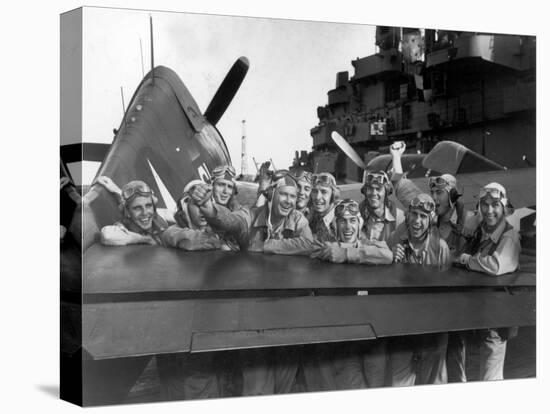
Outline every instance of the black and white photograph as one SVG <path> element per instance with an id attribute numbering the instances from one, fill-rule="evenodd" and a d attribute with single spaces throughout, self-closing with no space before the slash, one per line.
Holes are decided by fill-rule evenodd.
<path id="1" fill-rule="evenodd" d="M 61 14 L 61 130 L 60 164 L 61 220 L 61 398 L 82 406 L 205 399 L 536 378 L 536 36 L 520 34 L 258 18 L 172 12 L 84 7 Z"/>
<path id="2" fill-rule="evenodd" d="M 84 4 L 63 0 L 58 5 L 18 4 L 5 12 L 5 87 L 5 177 L 16 182 L 18 206 L 5 213 L 8 264 L 4 279 L 4 405 L 10 411 L 72 412 L 86 406 L 88 410 L 229 412 L 328 412 L 353 410 L 422 412 L 539 411 L 545 404 L 544 315 L 544 216 L 537 218 L 536 204 L 545 205 L 544 70 L 546 37 L 542 9 L 529 1 L 514 4 L 463 2 L 341 2 L 330 4 L 230 2 L 94 1 Z"/>

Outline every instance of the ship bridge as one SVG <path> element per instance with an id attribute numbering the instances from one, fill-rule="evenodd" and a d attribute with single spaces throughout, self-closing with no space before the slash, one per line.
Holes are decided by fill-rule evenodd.
<path id="1" fill-rule="evenodd" d="M 535 52 L 533 47 L 530 47 L 531 40 L 527 37 L 512 35 L 466 33 L 457 37 L 449 47 L 433 51 L 426 55 L 426 67 L 432 67 L 453 61 L 470 58 L 503 66 L 520 71 L 527 70 L 534 66 Z"/>
<path id="2" fill-rule="evenodd" d="M 313 151 L 310 156 L 311 168 L 331 172 L 341 181 L 361 181 L 362 171 L 342 153 L 330 138 L 334 130 L 341 135 L 367 163 L 371 152 L 380 150 L 396 140 L 405 140 L 411 148 L 427 152 L 439 141 L 448 140 L 457 142 L 509 168 L 527 167 L 524 159 L 536 159 L 536 40 L 535 36 L 498 34 L 427 29 L 378 27 L 376 42 L 378 53 L 350 61 L 355 73 L 341 72 L 337 74 L 336 87 L 328 91 L 328 103 L 317 108 L 319 123 L 310 130 L 313 141 Z"/>

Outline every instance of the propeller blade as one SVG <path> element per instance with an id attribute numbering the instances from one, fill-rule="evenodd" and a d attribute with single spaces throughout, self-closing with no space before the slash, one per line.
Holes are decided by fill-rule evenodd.
<path id="1" fill-rule="evenodd" d="M 234 97 L 246 75 L 249 67 L 249 60 L 245 57 L 240 57 L 233 65 L 224 79 L 210 103 L 204 114 L 205 118 L 214 125 L 219 121 Z"/>
<path id="2" fill-rule="evenodd" d="M 361 168 L 365 170 L 366 166 L 361 158 L 357 153 L 341 135 L 338 132 L 334 131 L 331 133 L 331 137 L 336 144 L 355 164 Z"/>

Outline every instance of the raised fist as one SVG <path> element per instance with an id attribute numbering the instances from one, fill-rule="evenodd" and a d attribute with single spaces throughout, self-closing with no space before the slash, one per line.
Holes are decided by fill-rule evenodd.
<path id="1" fill-rule="evenodd" d="M 406 149 L 406 145 L 404 141 L 395 141 L 390 147 L 390 152 L 392 156 L 399 156 L 399 157 L 404 153 Z"/>
<path id="2" fill-rule="evenodd" d="M 259 170 L 258 181 L 259 179 L 259 184 L 258 191 L 260 192 L 264 191 L 268 188 L 271 183 L 272 171 L 269 170 L 271 163 L 270 161 L 263 162 Z"/>
<path id="3" fill-rule="evenodd" d="M 62 189 L 67 185 L 70 183 L 70 179 L 68 177 L 64 176 L 60 178 L 60 189 Z"/>
<path id="4" fill-rule="evenodd" d="M 198 205 L 202 205 L 206 203 L 207 200 L 211 199 L 212 195 L 212 187 L 205 183 L 203 184 L 198 184 L 193 187 L 190 193 L 190 196 L 193 202 Z"/>

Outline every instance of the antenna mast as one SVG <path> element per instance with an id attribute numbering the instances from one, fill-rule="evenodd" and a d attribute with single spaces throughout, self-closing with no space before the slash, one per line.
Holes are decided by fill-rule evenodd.
<path id="1" fill-rule="evenodd" d="M 120 88 L 122 104 L 123 114 L 124 115 L 126 110 L 125 105 L 124 96 L 123 87 L 121 86 Z"/>
<path id="2" fill-rule="evenodd" d="M 246 121 L 242 119 L 242 137 L 241 158 L 241 173 L 243 177 L 248 174 L 247 161 L 247 157 L 246 138 L 246 134 L 245 125 Z"/>
<path id="3" fill-rule="evenodd" d="M 123 113 L 123 124 L 124 132 L 126 129 L 126 113 L 125 115 L 126 109 L 125 105 L 123 88 L 122 85 L 120 88 L 122 105 Z"/>

